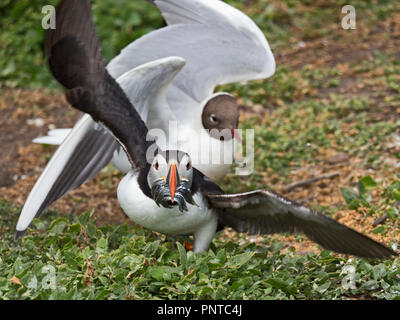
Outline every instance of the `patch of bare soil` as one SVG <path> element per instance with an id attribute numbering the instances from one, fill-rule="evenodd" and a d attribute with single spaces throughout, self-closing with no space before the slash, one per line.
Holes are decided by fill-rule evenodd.
<path id="1" fill-rule="evenodd" d="M 296 68 L 300 68 L 306 65 L 310 65 L 314 67 L 332 67 L 339 64 L 348 63 L 357 64 L 363 61 L 372 59 L 376 50 L 393 53 L 399 60 L 400 56 L 399 46 L 400 42 L 400 12 L 395 12 L 387 19 L 383 21 L 378 21 L 372 26 L 368 25 L 361 20 L 357 22 L 357 29 L 344 30 L 336 24 L 331 26 L 332 31 L 322 38 L 318 38 L 301 41 L 289 49 L 275 54 L 277 65 L 282 64 Z"/>
<path id="2" fill-rule="evenodd" d="M 356 69 L 364 62 L 374 61 L 376 52 L 383 52 L 390 55 L 395 59 L 400 60 L 400 12 L 395 12 L 387 20 L 378 22 L 371 26 L 367 25 L 362 21 L 358 21 L 356 30 L 346 30 L 334 27 L 331 33 L 325 37 L 302 41 L 295 45 L 291 49 L 280 52 L 276 55 L 277 65 L 282 64 L 298 69 L 308 64 L 311 69 L 331 67 L 340 70 L 340 81 L 338 86 L 319 89 L 316 96 L 323 98 L 328 97 L 332 94 L 338 94 L 345 97 L 354 96 L 369 98 L 372 102 L 371 115 L 375 116 L 375 121 L 397 119 L 399 114 L 399 106 L 392 106 L 389 102 L 385 101 L 385 97 L 396 92 L 386 87 L 378 80 L 384 75 L 384 68 L 378 68 L 360 76 Z"/>
<path id="3" fill-rule="evenodd" d="M 32 139 L 38 136 L 46 134 L 49 128 L 61 127 L 72 125 L 79 115 L 68 106 L 61 93 L 41 90 L 3 89 L 0 98 L 0 141 L 2 148 L 0 155 L 0 187 L 12 188 L 16 179 L 22 176 L 32 175 L 35 169 L 29 164 L 36 164 L 40 158 L 44 161 L 44 157 L 39 157 L 39 153 L 35 154 L 26 153 L 24 148 L 31 145 Z"/>

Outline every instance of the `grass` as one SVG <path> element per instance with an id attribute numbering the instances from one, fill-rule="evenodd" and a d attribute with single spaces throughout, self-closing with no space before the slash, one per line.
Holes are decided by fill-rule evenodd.
<path id="1" fill-rule="evenodd" d="M 265 245 L 250 244 L 242 234 L 237 239 L 215 238 L 209 251 L 200 256 L 185 251 L 178 239 L 165 237 L 131 224 L 96 226 L 91 211 L 79 216 L 61 217 L 59 212 L 47 211 L 21 241 L 13 243 L 12 236 L 20 209 L 11 202 L 0 201 L 0 299 L 269 299 L 400 299 L 400 280 L 399 259 L 380 261 L 345 257 L 326 251 L 301 255 L 273 237 L 265 237 Z M 255 128 L 255 173 L 248 177 L 228 176 L 220 183 L 227 192 L 236 192 L 266 187 L 280 187 L 300 177 L 292 172 L 305 168 L 326 168 L 326 158 L 337 152 L 345 152 L 356 165 L 348 170 L 360 172 L 359 179 L 347 180 L 345 185 L 336 185 L 323 195 L 323 189 L 311 186 L 310 190 L 318 194 L 312 201 L 312 206 L 332 215 L 338 212 L 362 211 L 362 220 L 388 215 L 387 222 L 373 228 L 371 234 L 392 239 L 388 243 L 395 246 L 399 229 L 399 210 L 395 204 L 400 200 L 400 181 L 392 164 L 400 155 L 388 147 L 399 131 L 400 81 L 400 63 L 396 53 L 386 48 L 372 48 L 368 59 L 357 58 L 329 64 L 317 64 L 316 58 L 309 63 L 296 64 L 291 60 L 304 58 L 289 54 L 298 43 L 324 40 L 339 44 L 346 40 L 349 46 L 354 39 L 343 38 L 343 32 L 338 29 L 341 7 L 345 1 L 295 1 L 258 0 L 254 1 L 228 0 L 231 4 L 249 14 L 266 34 L 274 53 L 279 57 L 276 74 L 268 80 L 224 86 L 220 88 L 238 96 L 243 107 L 241 128 Z M 43 31 L 40 27 L 42 0 L 18 1 L 5 0 L 0 5 L 0 87 L 34 88 L 58 86 L 50 74 L 42 54 Z M 93 6 L 95 19 L 107 62 L 135 38 L 164 25 L 157 10 L 145 1 L 103 0 Z M 351 2 L 357 10 L 357 24 L 364 30 L 374 30 L 400 9 L 397 1 L 369 1 L 355 0 Z M 319 205 L 332 189 L 340 195 L 327 204 Z M 357 41 L 368 44 L 370 33 L 364 32 Z M 297 236 L 294 241 L 302 242 L 305 237 Z M 48 0 L 45 4 L 54 4 L 59 1 Z M 300 191 L 297 197 L 306 198 Z M 105 178 L 103 184 L 111 185 Z"/>
<path id="2" fill-rule="evenodd" d="M 43 54 L 43 40 L 45 30 L 41 27 L 43 15 L 41 11 L 44 5 L 55 5 L 60 1 L 54 0 L 45 1 L 39 0 L 25 0 L 17 1 L 5 0 L 0 3 L 0 31 L 0 82 L 9 87 L 27 86 L 32 87 L 58 87 L 49 70 Z M 103 53 L 107 61 L 117 55 L 120 50 L 135 39 L 155 29 L 162 27 L 164 23 L 156 8 L 145 1 L 106 0 L 102 1 L 93 1 L 94 18 L 102 45 Z"/>
<path id="3" fill-rule="evenodd" d="M 291 251 L 282 252 L 282 242 L 271 241 L 262 246 L 247 243 L 243 245 L 230 241 L 215 240 L 209 251 L 202 255 L 186 252 L 181 243 L 144 230 L 132 224 L 127 225 L 96 227 L 89 211 L 79 217 L 59 218 L 57 213 L 48 211 L 42 219 L 34 222 L 35 228 L 30 230 L 20 244 L 13 243 L 11 237 L 19 210 L 3 200 L 0 204 L 0 225 L 3 234 L 0 246 L 0 299 L 214 299 L 345 299 L 351 297 L 400 299 L 400 292 L 398 260 L 374 262 L 363 259 L 344 259 L 324 250 L 321 254 L 310 253 L 300 256 Z M 354 284 L 353 290 L 345 284 Z"/>

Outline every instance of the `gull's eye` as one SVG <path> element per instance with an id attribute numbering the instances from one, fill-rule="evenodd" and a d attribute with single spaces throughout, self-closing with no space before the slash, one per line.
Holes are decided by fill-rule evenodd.
<path id="1" fill-rule="evenodd" d="M 210 115 L 210 120 L 215 123 L 219 121 L 218 120 L 217 117 L 213 114 Z"/>
<path id="2" fill-rule="evenodd" d="M 159 168 L 159 164 L 157 161 L 154 165 L 155 170 L 158 170 Z"/>
<path id="3" fill-rule="evenodd" d="M 189 161 L 186 166 L 186 170 L 190 170 L 191 168 L 191 164 Z"/>

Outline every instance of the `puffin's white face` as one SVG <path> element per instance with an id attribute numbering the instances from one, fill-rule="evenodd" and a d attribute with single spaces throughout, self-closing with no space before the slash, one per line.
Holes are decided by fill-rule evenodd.
<path id="1" fill-rule="evenodd" d="M 181 181 L 185 180 L 189 185 L 190 186 L 191 186 L 193 177 L 193 170 L 191 162 L 191 160 L 188 154 L 184 154 L 182 158 L 179 162 L 177 168 L 178 173 Z"/>
<path id="2" fill-rule="evenodd" d="M 193 170 L 190 157 L 187 153 L 168 151 L 165 153 L 156 155 L 152 163 L 147 177 L 148 183 L 152 193 L 153 198 L 157 204 L 169 208 L 178 205 L 181 212 L 182 211 L 187 210 L 186 203 L 195 204 L 191 192 L 190 188 L 192 184 L 193 174 Z"/>

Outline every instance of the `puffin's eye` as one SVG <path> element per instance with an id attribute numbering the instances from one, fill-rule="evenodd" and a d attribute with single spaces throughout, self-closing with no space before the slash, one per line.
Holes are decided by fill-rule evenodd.
<path id="1" fill-rule="evenodd" d="M 219 121 L 218 120 L 217 117 L 213 114 L 210 115 L 210 120 L 215 123 Z"/>
<path id="2" fill-rule="evenodd" d="M 159 168 L 159 164 L 157 161 L 154 165 L 154 167 L 157 171 Z"/>
<path id="3" fill-rule="evenodd" d="M 186 170 L 190 170 L 191 168 L 191 164 L 189 161 L 186 166 Z"/>

